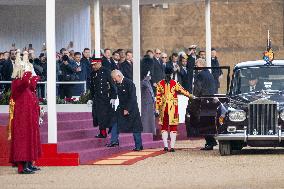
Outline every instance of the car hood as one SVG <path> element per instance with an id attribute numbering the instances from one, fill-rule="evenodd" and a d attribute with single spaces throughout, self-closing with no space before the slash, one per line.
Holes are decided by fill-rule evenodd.
<path id="1" fill-rule="evenodd" d="M 231 103 L 236 104 L 243 106 L 247 106 L 250 103 L 257 100 L 262 99 L 266 99 L 277 102 L 278 103 L 280 108 L 283 107 L 284 107 L 284 93 L 280 92 L 270 92 L 260 91 L 262 92 L 248 93 L 244 93 L 230 97 L 231 101 Z"/>

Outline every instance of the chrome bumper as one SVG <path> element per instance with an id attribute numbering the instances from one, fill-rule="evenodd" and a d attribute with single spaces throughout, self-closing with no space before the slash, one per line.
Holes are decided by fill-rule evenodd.
<path id="1" fill-rule="evenodd" d="M 282 142 L 280 141 L 284 140 L 284 132 L 281 132 L 281 126 L 278 126 L 278 130 L 277 135 L 248 135 L 247 132 L 246 127 L 245 127 L 243 132 L 241 133 L 222 134 L 217 134 L 215 138 L 219 141 L 226 141 L 235 140 L 247 142 L 248 141 L 277 141 Z"/>

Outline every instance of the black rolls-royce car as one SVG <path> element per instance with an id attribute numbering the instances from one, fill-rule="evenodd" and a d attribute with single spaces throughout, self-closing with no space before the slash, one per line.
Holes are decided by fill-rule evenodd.
<path id="1" fill-rule="evenodd" d="M 230 155 L 233 150 L 241 150 L 244 146 L 263 147 L 284 147 L 284 60 L 274 60 L 271 64 L 261 60 L 259 61 L 255 61 L 243 62 L 236 65 L 234 69 L 229 92 L 227 96 L 223 102 L 218 102 L 217 112 L 215 119 L 217 133 L 216 138 L 219 142 L 219 151 L 221 155 Z"/>
<path id="2" fill-rule="evenodd" d="M 201 96 L 189 101 L 185 122 L 187 130 L 188 137 L 212 135 L 219 141 L 219 150 L 221 155 L 231 155 L 232 151 L 239 150 L 246 146 L 261 147 L 284 147 L 284 60 L 274 60 L 271 64 L 263 60 L 238 63 L 234 68 L 232 76 L 232 80 L 230 80 L 230 70 L 227 66 L 221 69 L 228 69 L 227 84 L 227 94 L 221 95 Z"/>

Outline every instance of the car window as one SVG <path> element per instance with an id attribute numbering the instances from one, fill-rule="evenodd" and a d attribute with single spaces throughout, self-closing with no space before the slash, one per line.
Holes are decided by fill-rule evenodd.
<path id="1" fill-rule="evenodd" d="M 284 67 L 269 67 L 265 66 L 267 67 L 256 67 L 244 68 L 236 70 L 234 74 L 234 78 L 232 82 L 232 89 L 231 87 L 232 94 L 237 94 L 246 93 L 264 90 L 276 90 L 283 91 L 284 89 Z"/>

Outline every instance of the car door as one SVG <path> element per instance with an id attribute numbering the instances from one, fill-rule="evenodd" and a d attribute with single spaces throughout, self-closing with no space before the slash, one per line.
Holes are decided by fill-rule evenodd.
<path id="1" fill-rule="evenodd" d="M 221 67 L 213 67 L 195 68 L 194 72 L 196 76 L 200 70 L 207 69 L 212 73 L 212 70 L 217 69 L 223 74 L 220 78 L 220 84 L 217 93 L 210 95 L 202 95 L 196 96 L 196 98 L 192 100 L 189 100 L 187 108 L 185 121 L 186 125 L 187 137 L 200 137 L 206 135 L 215 135 L 216 133 L 215 119 L 216 115 L 216 110 L 220 103 L 227 101 L 227 94 L 229 89 L 230 77 L 230 66 L 223 66 Z M 193 92 L 195 86 L 193 84 Z M 193 80 L 196 78 L 194 76 Z"/>

